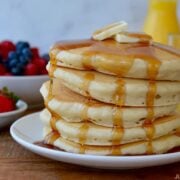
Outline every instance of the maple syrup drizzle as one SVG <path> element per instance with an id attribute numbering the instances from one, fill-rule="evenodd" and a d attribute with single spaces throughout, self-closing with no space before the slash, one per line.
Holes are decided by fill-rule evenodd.
<path id="1" fill-rule="evenodd" d="M 50 102 L 53 98 L 52 87 L 53 89 L 53 79 L 50 79 L 49 86 L 47 99 L 45 101 L 45 106 L 48 107 L 49 100 Z"/>
<path id="2" fill-rule="evenodd" d="M 155 81 L 149 81 L 149 85 L 146 99 L 147 113 L 147 118 L 146 116 L 147 121 L 145 122 L 147 125 L 147 122 L 150 123 L 154 116 L 154 102 L 157 90 L 157 85 Z"/>
<path id="3" fill-rule="evenodd" d="M 82 145 L 84 145 L 86 141 L 87 137 L 88 129 L 89 131 L 89 126 L 88 122 L 84 122 L 86 123 L 83 123 L 79 129 L 78 137 L 79 139 L 79 143 Z"/>
<path id="4" fill-rule="evenodd" d="M 49 109 L 48 102 L 52 100 L 54 96 L 53 95 L 53 79 L 50 79 L 49 88 L 47 99 L 45 102 L 45 105 L 46 107 L 51 113 L 50 125 L 53 131 L 57 131 L 57 129 L 56 124 L 57 120 L 61 118 L 60 115 L 59 115 L 53 111 Z"/>
<path id="5" fill-rule="evenodd" d="M 153 151 L 152 140 L 154 136 L 155 132 L 155 128 L 153 124 L 152 123 L 150 124 L 145 124 L 144 126 L 144 130 L 145 128 L 147 139 L 148 137 L 147 144 L 147 154 L 153 154 Z"/>
<path id="6" fill-rule="evenodd" d="M 49 78 L 53 78 L 54 76 L 54 72 L 56 71 L 57 67 L 54 65 L 50 63 L 50 67 L 48 71 L 49 76 L 51 77 Z"/>
<path id="7" fill-rule="evenodd" d="M 134 63 L 134 58 L 140 58 L 148 63 L 147 73 L 150 80 L 155 80 L 157 77 L 161 63 L 156 57 L 153 47 L 154 46 L 166 51 L 165 47 L 160 47 L 156 44 L 151 45 L 147 44 L 140 43 L 128 45 L 121 45 L 112 41 L 113 40 L 107 40 L 99 42 L 91 40 L 87 40 L 86 42 L 81 41 L 72 43 L 73 42 L 64 43 L 56 45 L 60 50 L 64 50 L 91 46 L 89 50 L 83 53 L 83 64 L 85 69 L 100 69 L 100 68 L 117 75 L 121 77 L 127 74 L 131 68 Z M 149 140 L 147 153 L 151 153 L 153 150 L 151 142 L 154 135 L 154 128 L 152 122 L 151 122 L 154 115 L 153 104 L 154 106 L 154 100 L 156 92 L 156 84 L 152 81 L 150 81 L 149 86 L 149 90 L 148 90 L 146 102 L 147 106 L 147 120 L 144 125 Z M 112 144 L 116 144 L 120 142 L 122 137 L 122 130 L 120 127 L 122 123 L 118 122 L 121 116 L 121 112 L 117 111 L 114 116 L 114 123 L 113 136 L 113 140 Z M 118 95 L 119 96 L 115 95 L 115 100 L 116 98 L 117 105 L 122 106 L 123 104 L 124 98 L 123 96 L 125 95 L 123 87 L 124 87 L 122 81 L 120 81 L 117 89 Z M 80 133 L 80 141 L 84 143 L 84 135 L 87 131 L 88 127 L 85 123 L 85 125 L 81 127 L 83 133 Z M 98 55 L 99 53 L 103 58 L 93 61 L 93 66 L 91 60 L 94 55 Z M 86 118 L 87 107 L 84 112 L 84 117 Z M 83 85 L 87 88 L 89 85 L 87 80 L 87 85 Z M 113 61 L 108 61 L 109 58 Z M 51 61 L 53 63 L 53 57 Z M 178 55 L 180 54 L 175 53 Z M 106 61 L 106 63 L 103 62 Z"/>
<path id="8" fill-rule="evenodd" d="M 111 153 L 112 155 L 116 155 L 121 154 L 121 149 L 117 146 L 115 145 L 119 145 L 121 143 L 124 132 L 123 128 L 114 126 L 113 128 L 112 141 L 112 146 Z"/>
<path id="9" fill-rule="evenodd" d="M 130 37 L 132 37 L 140 39 L 140 43 L 142 38 L 142 42 L 144 40 L 151 41 L 152 39 L 153 38 L 149 35 L 144 33 L 140 33 L 136 32 L 138 33 L 133 33 L 125 32 L 124 34 Z"/>
<path id="10" fill-rule="evenodd" d="M 86 149 L 84 145 L 80 145 L 79 153 L 81 154 L 85 154 Z"/>
<path id="11" fill-rule="evenodd" d="M 151 154 L 153 153 L 152 140 L 154 136 L 155 130 L 154 125 L 152 121 L 152 120 L 154 117 L 154 101 L 156 94 L 157 90 L 157 86 L 155 81 L 149 81 L 148 93 L 147 94 L 146 100 L 147 112 L 147 116 L 145 121 L 143 125 L 144 129 L 145 129 L 148 140 L 147 149 L 147 154 Z"/>
<path id="12" fill-rule="evenodd" d="M 109 39 L 101 41 L 95 41 L 91 39 L 87 40 L 67 42 L 59 42 L 61 43 L 55 45 L 53 49 L 59 49 L 59 51 L 64 50 L 69 50 L 83 47 L 87 47 L 87 50 L 83 50 L 82 55 L 82 63 L 85 69 L 92 69 L 96 70 L 97 69 L 110 72 L 110 73 L 115 74 L 121 77 L 125 76 L 129 71 L 134 63 L 135 58 L 140 58 L 144 60 L 144 61 L 148 63 L 148 79 L 155 80 L 156 77 L 158 73 L 159 67 L 161 63 L 160 62 L 156 57 L 155 51 L 155 47 L 147 43 L 142 43 L 121 44 L 112 39 Z M 133 34 L 131 35 L 135 37 L 144 36 L 144 38 L 149 38 L 142 35 L 137 34 Z M 53 65 L 54 63 L 54 59 L 53 57 L 51 61 Z M 99 59 L 98 55 L 102 56 Z M 131 36 L 130 32 L 129 35 Z"/>
<path id="13" fill-rule="evenodd" d="M 88 121 L 88 113 L 89 105 L 87 104 L 85 104 L 81 113 L 81 117 L 84 121 Z"/>
<path id="14" fill-rule="evenodd" d="M 123 79 L 118 79 L 116 82 L 117 86 L 116 90 L 114 94 L 114 99 L 116 103 L 117 106 L 113 115 L 113 126 L 112 143 L 112 149 L 111 153 L 112 155 L 116 155 L 121 154 L 121 150 L 120 148 L 115 146 L 121 143 L 124 132 L 123 126 L 122 115 L 122 107 L 125 103 L 125 97 L 126 93 L 125 88 L 125 83 Z"/>
<path id="15" fill-rule="evenodd" d="M 114 94 L 114 96 L 115 104 L 121 107 L 122 106 L 124 105 L 125 101 L 125 97 L 126 93 L 125 88 L 125 83 L 123 79 L 118 79 L 116 82 L 117 86 L 116 90 Z"/>
<path id="16" fill-rule="evenodd" d="M 56 57 L 59 52 L 59 50 L 57 49 L 53 49 L 54 52 L 50 51 L 49 56 L 50 56 L 50 60 L 51 64 L 56 65 L 57 63 L 57 57 Z"/>
<path id="17" fill-rule="evenodd" d="M 81 145 L 80 152 L 83 153 L 84 153 L 85 149 L 84 150 L 84 146 L 83 146 L 87 139 L 87 134 L 89 129 L 88 116 L 88 110 L 91 105 L 91 102 L 88 98 L 88 101 L 86 102 L 82 112 L 82 115 L 81 116 L 85 122 L 83 123 L 79 129 L 78 138 L 79 138 L 79 142 Z"/>
<path id="18" fill-rule="evenodd" d="M 89 96 L 89 87 L 91 82 L 95 79 L 95 75 L 92 73 L 87 73 L 84 75 L 83 84 L 83 88 L 86 92 Z"/>
<path id="19" fill-rule="evenodd" d="M 91 46 L 92 44 L 96 42 L 97 41 L 95 41 L 92 39 L 85 39 L 83 40 L 76 40 L 64 41 L 60 41 L 55 44 L 52 49 L 68 50 L 73 49 L 85 47 Z"/>
<path id="20" fill-rule="evenodd" d="M 122 155 L 121 147 L 119 146 L 112 146 L 111 153 L 111 155 L 115 156 L 118 155 Z"/>
<path id="21" fill-rule="evenodd" d="M 113 114 L 113 126 L 117 127 L 121 127 L 122 128 L 123 127 L 122 116 L 122 108 L 121 107 L 117 107 L 116 106 L 115 111 Z"/>
<path id="22" fill-rule="evenodd" d="M 60 119 L 62 118 L 56 113 L 51 110 L 51 114 L 52 116 L 50 122 L 51 127 L 53 131 L 58 131 L 58 130 L 56 126 L 56 122 Z"/>
<path id="23" fill-rule="evenodd" d="M 81 114 L 81 116 L 85 122 L 83 124 L 80 128 L 79 130 L 79 134 L 78 134 L 80 145 L 81 143 L 80 153 L 85 153 L 85 149 L 84 146 L 83 146 L 86 141 L 87 135 L 88 129 L 89 131 L 88 116 L 88 110 L 91 104 L 90 100 L 88 99 L 87 98 L 87 102 L 86 102 Z M 87 92 L 85 93 L 89 94 L 89 87 L 90 83 L 94 80 L 95 76 L 93 73 L 86 73 L 83 80 L 83 86 L 82 88 Z"/>
<path id="24" fill-rule="evenodd" d="M 53 131 L 51 132 L 46 136 L 44 142 L 46 143 L 44 144 L 49 144 L 53 145 L 56 140 L 60 137 L 60 135 L 57 131 Z"/>
<path id="25" fill-rule="evenodd" d="M 147 57 L 148 61 L 148 69 L 147 67 L 148 78 L 151 80 L 156 80 L 159 70 L 161 63 L 159 60 L 154 58 L 155 59 L 150 58 L 148 59 Z"/>

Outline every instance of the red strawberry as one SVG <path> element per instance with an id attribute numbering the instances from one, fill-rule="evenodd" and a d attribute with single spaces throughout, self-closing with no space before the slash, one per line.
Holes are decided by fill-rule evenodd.
<path id="1" fill-rule="evenodd" d="M 6 87 L 4 88 L 0 91 L 0 113 L 12 111 L 16 109 L 16 102 L 17 102 L 19 98 L 16 96 L 11 92 L 10 93 Z"/>
<path id="2" fill-rule="evenodd" d="M 10 98 L 4 95 L 0 95 L 0 113 L 5 112 L 11 111 L 15 110 L 15 105 L 14 101 Z"/>

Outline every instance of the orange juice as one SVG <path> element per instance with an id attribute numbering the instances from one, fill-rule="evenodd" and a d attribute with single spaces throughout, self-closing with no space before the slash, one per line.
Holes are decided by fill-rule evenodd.
<path id="1" fill-rule="evenodd" d="M 149 8 L 147 16 L 145 22 L 144 26 L 144 30 L 146 33 L 151 35 L 155 41 L 166 44 L 168 43 L 168 35 L 171 33 L 179 33 L 179 28 L 177 16 L 177 11 L 176 13 L 177 7 L 177 0 L 149 0 Z"/>

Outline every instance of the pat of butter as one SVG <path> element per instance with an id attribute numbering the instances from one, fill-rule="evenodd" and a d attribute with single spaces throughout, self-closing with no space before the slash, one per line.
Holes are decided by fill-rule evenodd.
<path id="1" fill-rule="evenodd" d="M 139 43 L 137 42 L 151 43 L 152 41 L 152 37 L 149 35 L 142 33 L 135 33 L 121 32 L 123 33 L 119 33 L 114 36 L 114 39 L 119 43 Z"/>
<path id="2" fill-rule="evenodd" d="M 128 24 L 124 21 L 119 21 L 121 22 L 117 22 L 106 26 L 102 28 L 97 30 L 93 33 L 92 38 L 95 40 L 104 40 L 110 38 L 115 35 L 119 33 L 127 30 L 128 26 Z"/>
<path id="3" fill-rule="evenodd" d="M 131 37 L 127 36 L 129 35 L 121 34 L 116 34 L 115 36 L 115 40 L 120 43 L 136 43 L 140 41 L 140 39 L 139 38 Z"/>

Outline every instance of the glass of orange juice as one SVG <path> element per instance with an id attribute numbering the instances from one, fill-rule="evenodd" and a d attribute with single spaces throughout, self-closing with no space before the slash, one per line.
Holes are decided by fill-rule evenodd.
<path id="1" fill-rule="evenodd" d="M 159 42 L 164 44 L 168 44 L 168 37 L 169 33 L 179 33 L 179 26 L 177 14 L 177 5 L 178 1 L 176 0 L 149 0 L 149 6 L 147 15 L 145 20 L 144 27 L 144 32 L 151 35 L 153 37 L 154 41 Z"/>

